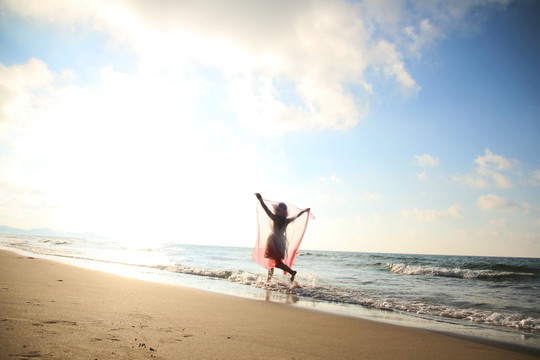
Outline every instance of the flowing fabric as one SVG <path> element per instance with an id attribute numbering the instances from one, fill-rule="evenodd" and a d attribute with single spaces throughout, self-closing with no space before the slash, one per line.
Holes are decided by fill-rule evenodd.
<path id="1" fill-rule="evenodd" d="M 257 239 L 252 257 L 258 264 L 267 269 L 275 268 L 279 260 L 291 268 L 298 250 L 306 230 L 308 222 L 310 216 L 314 217 L 307 211 L 293 221 L 289 223 L 284 234 L 273 234 L 273 222 L 257 200 Z M 291 204 L 286 203 L 288 212 L 288 218 L 292 218 L 302 211 L 302 210 Z M 263 200 L 270 211 L 274 212 L 274 208 L 280 203 L 268 200 Z"/>

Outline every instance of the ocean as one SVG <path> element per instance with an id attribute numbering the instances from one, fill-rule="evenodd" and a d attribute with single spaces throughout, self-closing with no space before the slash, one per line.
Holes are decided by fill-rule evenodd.
<path id="1" fill-rule="evenodd" d="M 267 271 L 251 259 L 251 248 L 191 245 L 167 243 L 147 248 L 130 248 L 106 239 L 90 239 L 0 234 L 0 249 L 15 250 L 26 255 L 53 259 L 75 265 L 141 279 L 192 287 L 208 291 L 268 301 L 283 302 L 312 309 L 453 334 L 540 350 L 540 258 L 521 258 L 344 252 L 299 250 L 293 269 L 298 271 L 294 284 L 277 268 L 271 281 L 267 282 Z"/>

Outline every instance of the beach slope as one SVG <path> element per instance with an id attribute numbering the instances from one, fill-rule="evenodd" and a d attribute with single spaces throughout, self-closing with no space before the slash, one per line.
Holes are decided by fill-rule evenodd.
<path id="1" fill-rule="evenodd" d="M 295 359 L 532 359 L 536 356 L 431 332 L 302 309 L 290 305 L 233 297 L 176 286 L 143 281 L 76 267 L 52 261 L 33 258 L 6 251 L 0 251 L 0 359 L 51 358 L 58 359 Z"/>

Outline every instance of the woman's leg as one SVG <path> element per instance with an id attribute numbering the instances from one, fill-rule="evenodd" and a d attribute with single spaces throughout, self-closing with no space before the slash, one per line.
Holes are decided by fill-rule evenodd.
<path id="1" fill-rule="evenodd" d="M 296 274 L 297 272 L 293 270 L 283 263 L 281 262 L 277 264 L 276 263 L 276 268 L 277 267 L 291 274 L 291 282 L 293 282 Z"/>
<path id="2" fill-rule="evenodd" d="M 274 272 L 274 268 L 270 268 L 272 269 L 268 269 L 268 276 L 267 280 L 268 282 L 270 281 L 272 277 Z"/>

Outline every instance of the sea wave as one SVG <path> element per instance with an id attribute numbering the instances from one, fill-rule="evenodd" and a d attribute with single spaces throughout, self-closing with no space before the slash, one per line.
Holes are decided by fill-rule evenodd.
<path id="1" fill-rule="evenodd" d="M 281 291 L 284 292 L 292 291 L 295 295 L 320 301 L 340 303 L 354 305 L 359 305 L 366 308 L 406 313 L 423 317 L 428 317 L 438 319 L 438 321 L 468 321 L 472 323 L 480 325 L 497 326 L 519 330 L 528 331 L 538 334 L 540 331 L 540 319 L 527 316 L 517 313 L 512 313 L 494 312 L 470 308 L 465 309 L 426 303 L 424 302 L 408 302 L 391 299 L 369 297 L 361 294 L 322 286 L 310 286 L 309 285 L 288 290 L 288 286 L 283 286 Z"/>
<path id="2" fill-rule="evenodd" d="M 392 272 L 397 274 L 412 275 L 432 276 L 449 277 L 469 279 L 500 280 L 511 278 L 532 277 L 537 276 L 531 272 L 501 271 L 498 271 L 490 269 L 470 269 L 455 267 L 457 268 L 450 268 L 425 265 L 411 265 L 400 263 L 388 263 L 384 266 Z"/>
<path id="3" fill-rule="evenodd" d="M 61 240 L 49 239 L 45 238 L 38 241 L 41 243 L 46 243 L 54 245 L 67 245 L 71 243 L 65 240 Z"/>
<path id="4" fill-rule="evenodd" d="M 158 265 L 148 266 L 148 267 L 160 270 L 177 273 L 215 278 L 223 279 L 227 279 L 231 277 L 234 271 L 230 270 L 221 270 L 206 268 L 181 265 L 177 264 L 171 265 Z"/>
<path id="5" fill-rule="evenodd" d="M 156 269 L 173 272 L 222 279 L 245 285 L 279 292 L 317 301 L 331 302 L 352 305 L 357 305 L 368 308 L 389 311 L 402 312 L 420 316 L 437 318 L 441 321 L 450 320 L 468 321 L 480 325 L 500 326 L 520 330 L 530 331 L 536 333 L 540 332 L 540 319 L 535 318 L 516 313 L 510 313 L 494 312 L 470 308 L 464 309 L 427 303 L 419 301 L 415 302 L 409 302 L 392 299 L 378 298 L 367 296 L 361 293 L 342 288 L 322 285 L 314 278 L 303 279 L 292 287 L 287 277 L 275 276 L 271 281 L 267 280 L 266 274 L 255 274 L 242 270 L 223 270 L 194 267 L 175 264 L 168 266 L 150 266 Z"/>
<path id="6" fill-rule="evenodd" d="M 319 253 L 309 252 L 303 251 L 299 251 L 296 255 L 296 257 L 330 257 L 331 255 Z"/>

